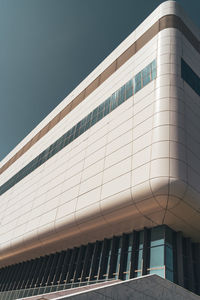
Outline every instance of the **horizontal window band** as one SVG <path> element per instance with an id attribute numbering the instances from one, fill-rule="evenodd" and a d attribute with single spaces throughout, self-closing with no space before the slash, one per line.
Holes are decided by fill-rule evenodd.
<path id="1" fill-rule="evenodd" d="M 2 185 L 0 187 L 0 196 L 36 169 L 57 153 L 85 132 L 119 106 L 127 100 L 150 82 L 155 79 L 157 74 L 156 67 L 156 60 L 154 60 L 149 64 L 145 68 L 135 75 L 135 77 L 127 82 L 102 103 L 98 106 L 84 118 L 75 125 L 57 140 L 36 157 L 22 169 Z"/>
<path id="2" fill-rule="evenodd" d="M 10 159 L 0 168 L 0 175 L 7 169 L 20 157 L 27 151 L 39 140 L 55 126 L 59 122 L 78 105 L 97 88 L 107 79 L 118 69 L 125 63 L 156 35 L 161 31 L 167 28 L 175 28 L 179 30 L 183 34 L 196 50 L 200 53 L 200 43 L 198 39 L 184 23 L 181 18 L 175 15 L 167 15 L 162 17 L 155 23 L 137 40 L 127 49 L 109 66 L 91 83 L 57 115 L 44 127 L 28 142 Z"/>

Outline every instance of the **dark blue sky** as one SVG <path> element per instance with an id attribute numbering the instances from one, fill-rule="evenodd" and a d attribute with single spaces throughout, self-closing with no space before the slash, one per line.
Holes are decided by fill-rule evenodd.
<path id="1" fill-rule="evenodd" d="M 157 0 L 29 0 L 0 0 L 0 160 L 4 157 L 56 106 L 113 50 L 164 0 Z M 196 24 L 200 27 L 200 0 L 179 0 L 179 2 Z"/>

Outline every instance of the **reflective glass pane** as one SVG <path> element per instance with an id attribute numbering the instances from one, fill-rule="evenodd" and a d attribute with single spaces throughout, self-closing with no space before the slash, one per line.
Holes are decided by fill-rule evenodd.
<path id="1" fill-rule="evenodd" d="M 173 251 L 171 247 L 166 246 L 166 267 L 170 269 L 171 270 L 173 270 Z"/>
<path id="2" fill-rule="evenodd" d="M 166 227 L 165 234 L 165 243 L 170 246 L 174 245 L 173 244 L 173 232 L 170 228 Z"/>
<path id="3" fill-rule="evenodd" d="M 105 274 L 108 274 L 110 266 L 111 251 L 112 247 L 113 240 L 109 240 L 108 243 L 107 247 L 105 260 L 104 262 L 106 267 L 105 268 Z M 108 276 L 104 277 L 104 278 L 108 278 L 106 277 Z"/>
<path id="4" fill-rule="evenodd" d="M 101 120 L 104 116 L 103 111 L 102 111 L 98 113 L 97 117 L 97 121 Z"/>
<path id="5" fill-rule="evenodd" d="M 92 117 L 91 124 L 91 125 L 95 125 L 97 121 L 97 115 L 95 115 Z"/>
<path id="6" fill-rule="evenodd" d="M 156 60 L 154 60 L 151 64 L 151 78 L 152 80 L 156 78 L 157 73 L 156 64 Z"/>
<path id="7" fill-rule="evenodd" d="M 104 116 L 108 114 L 109 114 L 110 110 L 110 98 L 108 98 L 105 102 Z"/>
<path id="8" fill-rule="evenodd" d="M 133 238 L 133 234 L 131 234 L 133 233 L 129 234 L 128 239 L 128 251 L 131 251 L 132 250 Z"/>
<path id="9" fill-rule="evenodd" d="M 113 93 L 111 97 L 110 98 L 110 107 L 111 111 L 115 109 L 117 106 L 117 99 L 116 95 L 117 97 L 116 93 Z"/>
<path id="10" fill-rule="evenodd" d="M 119 89 L 118 96 L 118 105 L 119 105 L 125 101 L 125 86 L 123 86 Z"/>
<path id="11" fill-rule="evenodd" d="M 159 226 L 161 227 L 152 228 L 151 231 L 151 244 L 150 242 L 151 247 L 159 245 L 163 245 L 164 243 L 165 227 L 163 226 Z"/>
<path id="12" fill-rule="evenodd" d="M 150 248 L 150 268 L 155 267 L 160 267 L 164 265 L 164 246 L 157 246 L 159 247 L 154 247 Z"/>
<path id="13" fill-rule="evenodd" d="M 98 108 L 98 113 L 104 111 L 105 105 L 105 100 Z"/>
<path id="14" fill-rule="evenodd" d="M 127 255 L 127 259 L 125 271 L 129 271 L 130 269 L 131 256 L 131 252 L 128 252 Z"/>
<path id="15" fill-rule="evenodd" d="M 139 234 L 139 249 L 142 249 L 143 248 L 144 236 L 144 231 L 141 231 Z"/>
<path id="16" fill-rule="evenodd" d="M 141 72 L 137 74 L 134 78 L 134 93 L 135 93 L 141 89 Z"/>
<path id="17" fill-rule="evenodd" d="M 97 254 L 95 268 L 94 272 L 94 276 L 97 276 L 99 271 L 101 259 L 102 253 L 102 247 L 103 243 L 101 240 L 101 243 L 100 241 L 96 247 L 97 247 Z"/>
<path id="18" fill-rule="evenodd" d="M 173 272 L 167 269 L 166 270 L 166 279 L 167 279 L 173 282 L 174 281 L 174 277 Z"/>
<path id="19" fill-rule="evenodd" d="M 142 258 L 143 250 L 139 250 L 138 255 L 138 261 L 137 270 L 141 270 L 142 268 Z"/>
<path id="20" fill-rule="evenodd" d="M 128 81 L 125 86 L 126 94 L 126 99 L 127 99 L 133 95 L 133 80 L 132 79 Z"/>
<path id="21" fill-rule="evenodd" d="M 144 87 L 146 85 L 150 82 L 151 78 L 151 65 L 148 65 L 147 67 L 142 70 L 142 81 Z"/>

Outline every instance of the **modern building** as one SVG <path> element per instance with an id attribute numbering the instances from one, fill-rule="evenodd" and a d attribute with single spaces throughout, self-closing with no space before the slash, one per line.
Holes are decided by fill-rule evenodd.
<path id="1" fill-rule="evenodd" d="M 186 16 L 179 5 L 173 1 L 167 1 L 162 4 L 124 41 L 64 100 L 25 138 L 13 149 L 1 163 L 0 190 L 1 199 L 0 230 L 0 291 L 20 291 L 17 298 L 39 293 L 54 291 L 80 285 L 114 279 L 126 280 L 149 274 L 156 274 L 200 295 L 200 85 L 200 32 Z M 3 293 L 2 299 L 13 299 L 12 292 Z"/>

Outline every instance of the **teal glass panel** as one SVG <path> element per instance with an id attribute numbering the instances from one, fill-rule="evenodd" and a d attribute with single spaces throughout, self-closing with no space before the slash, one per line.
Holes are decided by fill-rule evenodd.
<path id="1" fill-rule="evenodd" d="M 165 270 L 163 269 L 155 269 L 157 270 L 153 269 L 155 270 L 150 270 L 149 269 L 148 274 L 155 274 L 163 278 L 165 278 Z"/>
<path id="2" fill-rule="evenodd" d="M 165 236 L 165 243 L 170 246 L 174 245 L 173 244 L 173 232 L 170 228 L 166 227 Z"/>
<path id="3" fill-rule="evenodd" d="M 125 100 L 125 85 L 121 87 L 118 91 L 118 96 L 117 94 L 118 100 L 118 105 L 122 104 Z"/>
<path id="4" fill-rule="evenodd" d="M 151 64 L 151 80 L 154 80 L 156 78 L 157 74 L 156 60 L 154 60 Z"/>
<path id="5" fill-rule="evenodd" d="M 91 125 L 97 124 L 96 123 L 97 121 L 98 109 L 97 107 L 93 112 L 92 115 Z"/>
<path id="6" fill-rule="evenodd" d="M 137 270 L 141 270 L 142 268 L 142 260 L 143 250 L 142 249 L 138 251 L 138 259 Z"/>
<path id="7" fill-rule="evenodd" d="M 144 231 L 141 231 L 139 234 L 139 249 L 143 249 L 144 237 Z"/>
<path id="8" fill-rule="evenodd" d="M 92 118 L 92 111 L 91 113 L 87 115 L 86 120 L 86 124 L 91 122 Z"/>
<path id="9" fill-rule="evenodd" d="M 129 234 L 128 239 L 128 251 L 131 251 L 132 250 L 133 240 L 133 235 L 131 234 Z"/>
<path id="10" fill-rule="evenodd" d="M 105 264 L 106 266 L 105 271 L 106 269 L 105 274 L 107 274 L 107 276 L 104 276 L 104 278 L 108 278 L 108 273 L 109 271 L 110 265 L 111 251 L 113 240 L 109 240 L 108 243 L 108 247 L 106 252 L 108 253 L 106 253 Z"/>
<path id="11" fill-rule="evenodd" d="M 152 228 L 151 231 L 151 241 L 150 245 L 151 247 L 161 245 L 165 244 L 164 243 L 165 231 L 165 227 L 163 226 L 159 226 L 161 227 Z"/>
<path id="12" fill-rule="evenodd" d="M 102 112 L 103 110 L 104 112 L 105 107 L 105 103 L 106 101 L 103 102 L 103 103 L 99 105 L 98 109 L 98 113 Z"/>
<path id="13" fill-rule="evenodd" d="M 111 111 L 115 109 L 118 105 L 117 104 L 117 92 L 115 92 L 115 94 L 114 92 L 110 98 L 110 109 Z"/>
<path id="14" fill-rule="evenodd" d="M 80 127 L 79 131 L 79 135 L 80 135 L 85 132 L 85 125 L 84 125 Z"/>
<path id="15" fill-rule="evenodd" d="M 165 250 L 166 256 L 166 267 L 171 270 L 173 270 L 173 249 L 170 247 L 166 246 Z"/>
<path id="16" fill-rule="evenodd" d="M 173 271 L 166 269 L 166 279 L 167 279 L 173 282 L 174 280 L 174 276 Z"/>
<path id="17" fill-rule="evenodd" d="M 145 86 L 151 81 L 151 65 L 148 65 L 147 67 L 142 70 L 142 85 Z"/>
<path id="18" fill-rule="evenodd" d="M 105 102 L 105 106 L 104 115 L 105 116 L 110 113 L 110 96 Z"/>
<path id="19" fill-rule="evenodd" d="M 127 254 L 127 258 L 125 270 L 126 271 L 128 272 L 130 269 L 131 256 L 131 252 L 128 252 Z"/>
<path id="20" fill-rule="evenodd" d="M 104 112 L 102 111 L 100 112 L 99 112 L 97 117 L 97 121 L 101 120 L 104 116 Z"/>
<path id="21" fill-rule="evenodd" d="M 133 80 L 132 79 L 128 81 L 125 85 L 126 99 L 130 98 L 133 94 Z"/>
<path id="22" fill-rule="evenodd" d="M 134 93 L 136 93 L 140 90 L 142 86 L 141 73 L 140 71 L 134 78 Z"/>
<path id="23" fill-rule="evenodd" d="M 165 266 L 164 265 L 164 246 L 156 246 L 158 247 L 154 247 L 150 248 L 150 268 L 159 267 Z"/>

